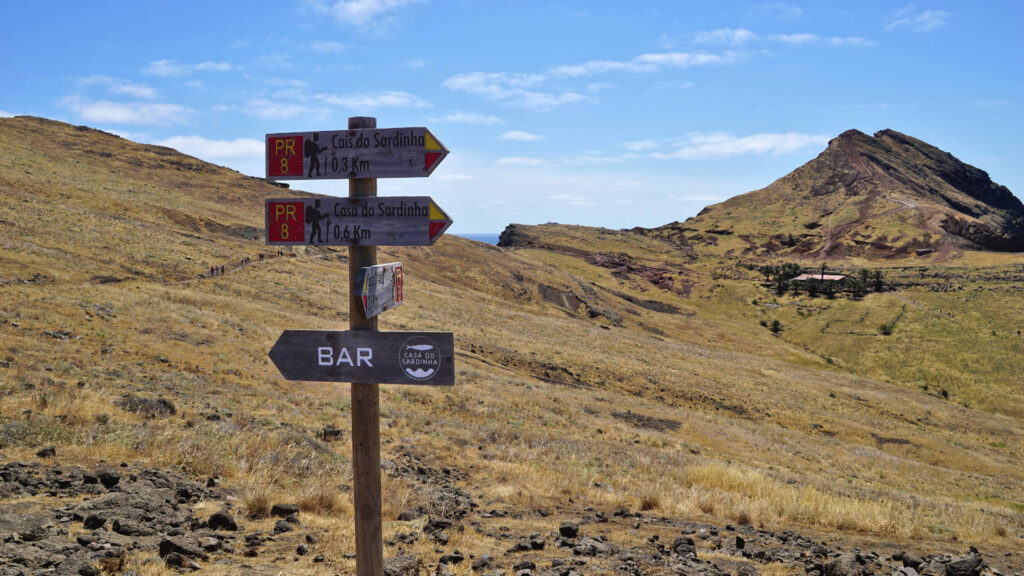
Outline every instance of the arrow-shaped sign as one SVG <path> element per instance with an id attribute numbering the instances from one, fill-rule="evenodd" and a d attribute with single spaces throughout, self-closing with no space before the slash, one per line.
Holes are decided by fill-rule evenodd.
<path id="1" fill-rule="evenodd" d="M 268 180 L 292 180 L 370 178 L 428 177 L 449 152 L 426 127 L 407 127 L 384 129 L 362 129 L 316 132 L 278 133 L 266 135 L 266 174 Z"/>
<path id="2" fill-rule="evenodd" d="M 451 218 L 429 197 L 374 197 L 342 198 L 317 198 L 266 199 L 266 236 L 268 245 L 382 246 L 431 246 L 452 224 Z"/>
<path id="3" fill-rule="evenodd" d="M 314 330 L 285 330 L 270 351 L 269 356 L 286 380 L 333 382 L 441 385 L 454 385 L 454 341 L 452 333 L 436 332 L 319 331 Z"/>

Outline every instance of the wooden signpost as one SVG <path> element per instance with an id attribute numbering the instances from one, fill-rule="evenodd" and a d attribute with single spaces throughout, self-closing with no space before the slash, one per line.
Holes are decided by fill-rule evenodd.
<path id="1" fill-rule="evenodd" d="M 383 129 L 358 129 L 335 131 L 267 134 L 266 139 L 266 172 L 268 180 L 334 179 L 418 177 L 428 177 L 449 152 L 428 129 L 421 127 Z"/>
<path id="2" fill-rule="evenodd" d="M 358 278 L 356 289 L 362 301 L 364 315 L 368 318 L 374 317 L 385 311 L 401 305 L 404 299 L 404 281 L 402 264 L 399 262 L 380 265 L 361 269 Z"/>
<path id="3" fill-rule="evenodd" d="M 430 197 L 405 197 L 342 198 L 329 197 L 315 198 L 267 199 L 265 212 L 267 243 L 273 245 L 376 246 L 429 246 L 438 240 L 453 222 L 450 218 Z"/>
<path id="4" fill-rule="evenodd" d="M 381 492 L 379 383 L 442 385 L 454 385 L 454 339 L 451 333 L 423 332 L 378 332 L 377 314 L 402 302 L 402 263 L 377 265 L 377 245 L 424 246 L 433 244 L 453 222 L 429 197 L 401 197 L 377 198 L 377 177 L 428 177 L 449 151 L 425 128 L 376 129 L 376 118 L 351 117 L 348 130 L 304 133 L 267 134 L 267 180 L 349 179 L 349 198 L 296 198 L 266 201 L 267 244 L 279 245 L 328 245 L 349 247 L 349 331 L 286 330 L 270 351 L 270 358 L 287 380 L 351 382 L 351 394 L 356 564 L 357 576 L 382 576 L 383 568 Z"/>

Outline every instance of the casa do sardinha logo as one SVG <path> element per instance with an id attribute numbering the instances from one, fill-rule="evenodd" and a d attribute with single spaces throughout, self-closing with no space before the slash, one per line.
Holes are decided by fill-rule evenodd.
<path id="1" fill-rule="evenodd" d="M 441 357 L 437 346 L 430 340 L 424 337 L 419 336 L 408 339 L 400 348 L 400 365 L 404 373 L 414 380 L 423 381 L 431 379 L 439 370 L 441 363 Z"/>

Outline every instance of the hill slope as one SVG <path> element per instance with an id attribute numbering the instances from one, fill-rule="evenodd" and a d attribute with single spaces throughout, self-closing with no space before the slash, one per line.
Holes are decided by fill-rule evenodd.
<path id="1" fill-rule="evenodd" d="M 973 249 L 1024 252 L 1024 205 L 1007 189 L 992 182 L 984 171 L 963 163 L 950 154 L 917 139 L 892 130 L 882 130 L 872 137 L 851 129 L 829 142 L 828 147 L 816 158 L 763 189 L 744 194 L 704 209 L 697 217 L 654 230 L 657 235 L 707 244 L 718 244 L 736 254 L 753 255 L 786 254 L 824 258 L 851 257 L 886 258 L 913 255 L 916 250 L 927 249 L 946 254 L 954 250 Z"/>
<path id="2" fill-rule="evenodd" d="M 527 558 L 541 564 L 585 558 L 587 573 L 712 570 L 666 550 L 683 531 L 714 530 L 719 535 L 696 541 L 697 556 L 730 572 L 750 561 L 769 574 L 797 574 L 827 560 L 811 546 L 824 538 L 827 552 L 856 546 L 880 552 L 874 570 L 889 571 L 892 550 L 961 553 L 966 539 L 984 549 L 986 561 L 1009 574 L 1024 567 L 1019 551 L 1024 537 L 1024 420 L 956 403 L 907 384 L 854 373 L 756 325 L 769 308 L 748 303 L 763 296 L 754 272 L 645 234 L 577 227 L 522 228 L 527 242 L 505 249 L 448 236 L 428 248 L 381 248 L 380 260 L 405 263 L 406 304 L 381 317 L 381 330 L 452 330 L 456 335 L 458 383 L 452 388 L 382 386 L 386 554 L 412 554 L 434 571 L 445 553 L 490 554 L 494 567 L 509 570 Z M 343 329 L 347 324 L 346 253 L 328 249 L 268 250 L 261 240 L 263 197 L 297 194 L 163 148 L 138 145 L 107 134 L 36 118 L 0 118 L 0 463 L 38 461 L 37 449 L 54 445 L 53 491 L 6 481 L 36 471 L 0 474 L 3 506 L 31 507 L 47 518 L 98 494 L 98 486 L 69 497 L 60 478 L 78 465 L 91 470 L 125 461 L 124 483 L 151 480 L 153 467 L 219 485 L 220 495 L 192 490 L 179 503 L 200 520 L 226 505 L 252 539 L 220 534 L 237 552 L 221 549 L 201 564 L 205 574 L 298 572 L 325 575 L 352 570 L 352 524 L 348 386 L 283 381 L 265 355 L 286 328 Z M 87 533 L 124 551 L 124 567 L 152 574 L 155 547 L 132 549 L 110 529 L 87 531 L 80 519 L 69 519 L 72 535 Z M 301 528 L 278 534 L 266 508 L 279 501 L 299 503 Z M 580 523 L 580 537 L 562 549 L 550 535 L 563 522 Z M 742 555 L 736 535 L 764 553 Z M 227 273 L 211 277 L 208 269 L 224 264 Z M 309 544 L 310 555 L 295 554 L 298 544 Z"/>

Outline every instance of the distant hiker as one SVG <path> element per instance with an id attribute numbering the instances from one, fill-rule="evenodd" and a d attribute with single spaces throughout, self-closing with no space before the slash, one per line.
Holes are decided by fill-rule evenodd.
<path id="1" fill-rule="evenodd" d="M 311 232 L 309 240 L 310 245 L 314 243 L 313 239 L 315 234 L 318 243 L 322 243 L 322 228 L 320 224 L 320 220 L 327 218 L 328 214 L 324 214 L 319 211 L 321 201 L 318 199 L 314 202 L 315 206 L 307 206 L 304 214 L 306 222 L 311 223 Z"/>
<path id="2" fill-rule="evenodd" d="M 259 253 L 259 261 L 263 261 L 264 259 L 264 255 L 263 253 Z"/>
<path id="3" fill-rule="evenodd" d="M 310 165 L 307 177 L 312 177 L 315 167 L 316 175 L 320 177 L 320 165 L 319 154 L 327 149 L 326 147 L 322 148 L 318 145 L 319 133 L 314 133 L 312 141 L 306 139 L 304 146 L 304 156 L 310 159 Z"/>
<path id="4" fill-rule="evenodd" d="M 220 274 L 224 274 L 225 270 L 225 269 L 224 265 L 221 265 L 220 268 Z"/>
<path id="5" fill-rule="evenodd" d="M 211 277 L 215 275 L 215 269 L 212 265 L 210 268 L 210 275 Z"/>

